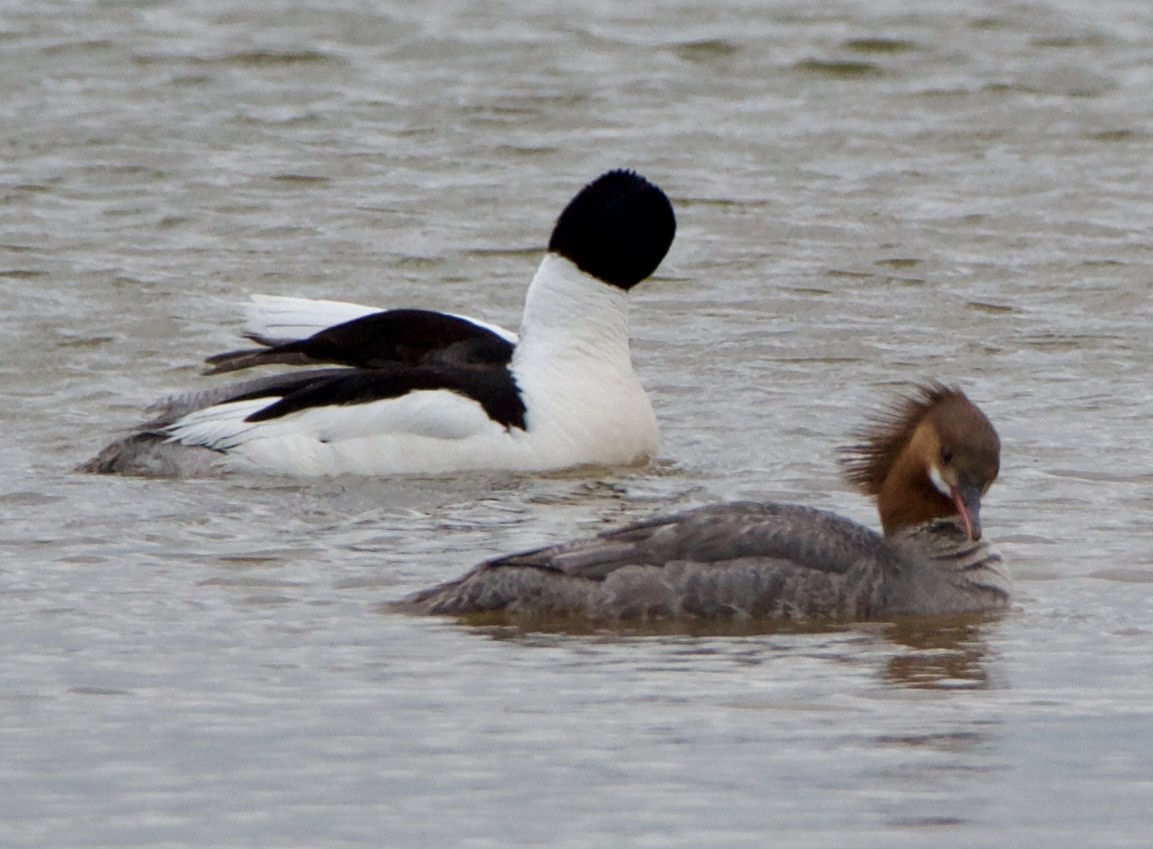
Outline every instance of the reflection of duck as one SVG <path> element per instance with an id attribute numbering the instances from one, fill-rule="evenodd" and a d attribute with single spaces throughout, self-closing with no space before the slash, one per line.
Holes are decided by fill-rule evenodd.
<path id="1" fill-rule="evenodd" d="M 959 389 L 932 383 L 921 387 L 862 431 L 860 444 L 844 451 L 846 478 L 877 500 L 885 536 L 829 512 L 795 505 L 741 502 L 705 507 L 628 526 L 587 539 L 484 562 L 459 579 L 416 594 L 403 605 L 408 609 L 448 615 L 493 614 L 498 618 L 551 617 L 591 620 L 734 619 L 866 619 L 903 614 L 936 614 L 1006 607 L 1010 584 L 1000 558 L 981 539 L 980 500 L 999 472 L 999 439 L 988 419 Z"/>
<path id="2" fill-rule="evenodd" d="M 632 369 L 627 328 L 627 291 L 653 273 L 671 246 L 676 224 L 671 204 L 659 188 L 630 171 L 611 171 L 584 188 L 559 216 L 547 252 L 527 292 L 520 337 L 494 326 L 460 316 L 421 310 L 374 310 L 340 302 L 266 298 L 253 302 L 249 334 L 262 348 L 227 353 L 210 359 L 216 373 L 261 365 L 328 365 L 190 394 L 165 402 L 157 418 L 108 448 L 84 467 L 87 471 L 150 474 L 179 474 L 233 467 L 297 474 L 346 474 L 434 473 L 475 469 L 549 470 L 588 464 L 627 464 L 648 460 L 657 450 L 657 427 L 651 405 Z"/>
<path id="3" fill-rule="evenodd" d="M 889 684 L 912 689 L 984 689 L 990 686 L 990 672 L 986 665 L 989 650 L 981 632 L 986 617 L 980 613 L 965 613 L 954 616 L 904 617 L 894 623 L 883 626 L 883 635 L 886 640 L 906 649 L 892 655 L 887 662 L 884 677 Z"/>

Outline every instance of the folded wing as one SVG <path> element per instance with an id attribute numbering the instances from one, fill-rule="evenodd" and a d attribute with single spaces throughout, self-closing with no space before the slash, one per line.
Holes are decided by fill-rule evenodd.
<path id="1" fill-rule="evenodd" d="M 255 295 L 245 331 L 246 336 L 261 346 L 222 353 L 207 359 L 207 374 L 217 374 L 264 365 L 306 365 L 329 364 L 371 369 L 395 363 L 422 364 L 448 364 L 503 367 L 510 361 L 517 337 L 499 327 L 462 316 L 421 309 L 379 310 L 341 302 Z"/>
<path id="2" fill-rule="evenodd" d="M 570 615 L 595 619 L 639 619 L 689 617 L 752 618 L 865 617 L 882 606 L 888 578 L 899 569 L 899 558 L 870 530 L 828 512 L 793 505 L 744 502 L 703 508 L 632 525 L 587 539 L 487 561 L 462 578 L 413 596 L 408 602 L 433 613 L 463 614 L 502 611 L 516 615 Z"/>

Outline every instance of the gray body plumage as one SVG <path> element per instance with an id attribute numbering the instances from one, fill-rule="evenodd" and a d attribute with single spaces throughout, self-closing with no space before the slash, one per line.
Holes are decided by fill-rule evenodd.
<path id="1" fill-rule="evenodd" d="M 161 477 L 211 477 L 224 473 L 224 456 L 222 452 L 198 445 L 187 445 L 170 439 L 164 430 L 184 416 L 256 392 L 287 383 L 284 375 L 271 375 L 166 398 L 151 406 L 147 411 L 152 418 L 138 427 L 135 432 L 108 445 L 98 455 L 79 467 L 79 471 L 95 473 L 121 473 Z M 311 369 L 297 376 L 296 380 L 303 381 L 344 374 L 344 368 Z"/>
<path id="2" fill-rule="evenodd" d="M 413 595 L 403 604 L 409 609 L 443 615 L 498 614 L 507 617 L 572 617 L 594 621 L 871 619 L 902 614 L 936 614 L 1002 608 L 1008 605 L 1010 585 L 1000 559 L 984 542 L 972 542 L 955 522 L 939 521 L 907 529 L 887 538 L 833 513 L 795 505 L 740 502 L 701 508 L 636 524 L 591 538 L 487 561 L 459 579 Z"/>

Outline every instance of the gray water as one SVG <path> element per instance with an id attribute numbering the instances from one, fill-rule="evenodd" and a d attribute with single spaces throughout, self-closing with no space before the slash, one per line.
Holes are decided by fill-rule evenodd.
<path id="1" fill-rule="evenodd" d="M 718 2 L 124 2 L 91 0 L 0 5 L 0 276 L 4 321 L 0 611 L 0 846 L 381 847 L 1148 846 L 1153 825 L 1153 411 L 1150 283 L 1153 276 L 1153 7 L 1145 0 Z M 636 168 L 668 190 L 679 213 L 679 238 L 657 277 L 634 292 L 635 359 L 662 421 L 662 460 L 647 469 L 526 477 L 497 474 L 437 479 L 152 481 L 71 473 L 158 396 L 200 385 L 199 359 L 234 345 L 240 303 L 253 291 L 452 309 L 512 326 L 554 216 L 581 184 L 618 165 Z M 735 497 L 787 499 L 875 522 L 871 507 L 839 481 L 832 449 L 895 387 L 925 377 L 960 382 L 1001 429 L 1005 463 L 982 515 L 1017 579 L 1015 610 L 994 621 L 743 635 L 528 634 L 383 613 L 381 603 L 455 575 L 478 560 L 663 511 Z"/>

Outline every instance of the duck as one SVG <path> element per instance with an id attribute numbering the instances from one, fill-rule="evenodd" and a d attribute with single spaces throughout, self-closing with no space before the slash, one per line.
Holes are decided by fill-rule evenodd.
<path id="1" fill-rule="evenodd" d="M 176 396 L 151 407 L 152 418 L 81 466 L 81 471 L 159 476 L 212 476 L 241 470 L 302 476 L 440 474 L 487 470 L 534 473 L 586 466 L 630 466 L 649 462 L 658 450 L 658 427 L 651 403 L 632 367 L 628 328 L 629 291 L 654 273 L 672 245 L 677 223 L 671 202 L 659 187 L 631 169 L 615 169 L 584 186 L 562 210 L 527 292 L 519 333 L 463 315 L 416 309 L 379 310 L 351 303 L 260 295 L 250 303 L 246 335 L 256 346 L 215 355 L 207 360 L 209 374 L 228 374 L 259 366 L 290 366 L 290 370 Z"/>
<path id="2" fill-rule="evenodd" d="M 658 623 L 863 621 L 902 616 L 929 616 L 995 610 L 1009 605 L 1012 585 L 1001 558 L 983 538 L 980 503 L 1000 471 L 1000 439 L 988 418 L 958 387 L 930 381 L 918 384 L 871 417 L 839 456 L 845 479 L 856 489 L 875 500 L 882 529 L 880 533 L 833 512 L 793 503 L 742 501 L 711 505 L 642 521 L 582 539 L 488 560 L 455 580 L 416 593 L 391 606 L 407 612 L 481 619 L 487 623 Z"/>

